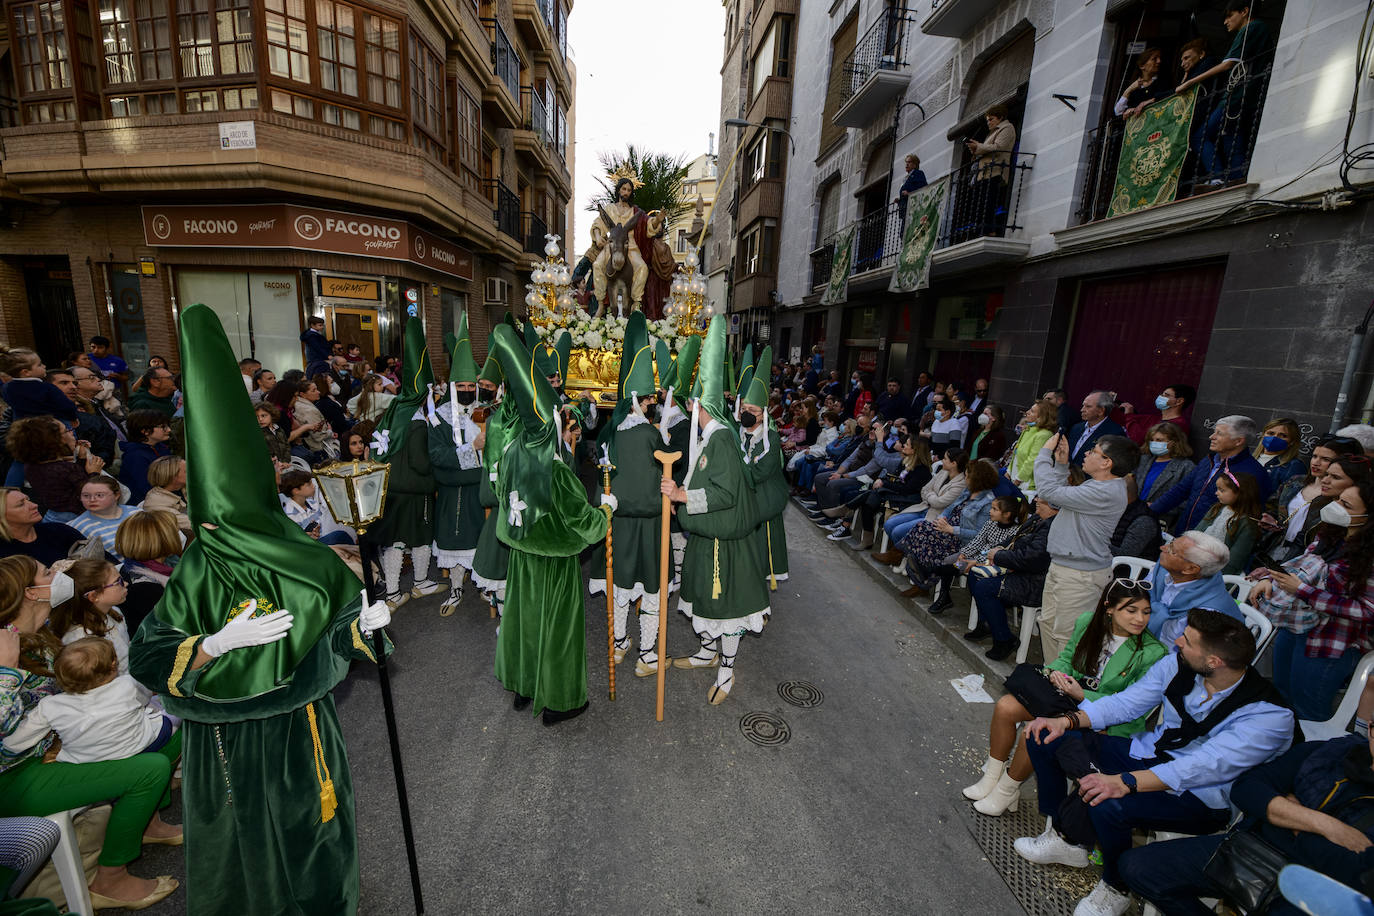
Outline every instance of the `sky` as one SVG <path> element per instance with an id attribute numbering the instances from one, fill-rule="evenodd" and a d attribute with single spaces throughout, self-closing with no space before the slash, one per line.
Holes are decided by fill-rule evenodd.
<path id="1" fill-rule="evenodd" d="M 718 131 L 725 10 L 720 0 L 647 0 L 575 0 L 569 19 L 569 45 L 577 68 L 574 197 L 575 240 L 567 246 L 572 262 L 588 247 L 593 216 L 585 207 L 598 186 L 600 152 L 623 151 L 631 142 L 640 150 L 684 156 L 687 162 L 707 152 L 710 133 Z"/>

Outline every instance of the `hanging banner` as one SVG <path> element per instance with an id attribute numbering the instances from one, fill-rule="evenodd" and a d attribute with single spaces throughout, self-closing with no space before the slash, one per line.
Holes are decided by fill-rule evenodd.
<path id="1" fill-rule="evenodd" d="M 911 292 L 928 287 L 931 256 L 939 234 L 948 187 L 948 179 L 942 179 L 914 192 L 907 198 L 907 213 L 903 230 L 901 252 L 888 289 L 893 292 Z"/>
<path id="2" fill-rule="evenodd" d="M 1197 95 L 1197 87 L 1155 103 L 1126 120 L 1116 179 L 1108 217 L 1114 217 L 1173 201 L 1176 195 L 1180 172 L 1189 149 L 1189 137 Z"/>
<path id="3" fill-rule="evenodd" d="M 832 256 L 831 276 L 819 302 L 823 305 L 835 305 L 846 301 L 848 281 L 850 273 L 855 227 L 851 225 L 849 229 L 837 235 Z"/>

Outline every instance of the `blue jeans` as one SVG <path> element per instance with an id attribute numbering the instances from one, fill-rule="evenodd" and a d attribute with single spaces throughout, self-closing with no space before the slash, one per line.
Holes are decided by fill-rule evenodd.
<path id="1" fill-rule="evenodd" d="M 984 577 L 970 575 L 968 579 L 970 593 L 978 611 L 979 621 L 988 627 L 995 642 L 1004 643 L 1012 641 L 1014 637 L 1008 624 L 1006 607 L 998 596 L 1004 576 Z"/>
<path id="2" fill-rule="evenodd" d="M 342 545 L 346 544 L 351 545 L 355 543 L 352 537 L 346 532 L 341 530 L 337 530 L 324 535 L 318 538 L 319 543 L 327 545 Z"/>
<path id="3" fill-rule="evenodd" d="M 1184 838 L 1152 843 L 1123 852 L 1119 865 L 1120 874 L 1129 889 L 1154 905 L 1166 916 L 1212 916 L 1213 910 L 1202 905 L 1197 898 L 1219 896 L 1219 889 L 1204 876 L 1203 869 L 1224 838 L 1219 835 Z M 1300 911 L 1280 898 L 1267 912 L 1273 916 L 1297 916 Z"/>
<path id="4" fill-rule="evenodd" d="M 889 540 L 889 549 L 896 549 L 896 545 L 906 533 L 918 523 L 924 519 L 924 512 L 913 512 L 901 515 L 896 515 L 888 519 L 883 526 Z"/>
<path id="5" fill-rule="evenodd" d="M 16 460 L 12 462 L 7 472 L 3 485 L 7 487 L 22 487 L 25 480 L 25 469 L 24 465 Z"/>
<path id="6" fill-rule="evenodd" d="M 1244 177 L 1246 144 L 1242 127 L 1247 119 L 1243 115 L 1238 121 L 1234 120 L 1226 131 L 1227 100 L 1221 97 L 1216 102 L 1195 139 L 1195 147 L 1199 150 L 1198 159 L 1199 180 L 1219 179 L 1230 182 Z"/>
<path id="7" fill-rule="evenodd" d="M 77 517 L 79 513 L 54 510 L 47 510 L 42 521 L 49 523 L 60 523 L 64 524 Z"/>
<path id="8" fill-rule="evenodd" d="M 1294 634 L 1284 628 L 1278 628 L 1273 643 L 1273 683 L 1288 700 L 1300 719 L 1322 721 L 1331 717 L 1336 697 L 1348 683 L 1362 655 L 1357 649 L 1351 648 L 1337 658 L 1312 658 L 1305 655 L 1306 636 Z"/>
<path id="9" fill-rule="evenodd" d="M 1066 836 L 1070 842 L 1087 846 L 1095 839 L 1103 858 L 1103 880 L 1116 890 L 1124 890 L 1126 886 L 1119 870 L 1119 859 L 1132 845 L 1132 831 L 1137 828 L 1206 835 L 1225 826 L 1230 811 L 1209 808 L 1190 792 L 1176 795 L 1161 791 L 1136 794 L 1108 800 L 1087 808 L 1094 836 Z M 1130 756 L 1130 738 L 1074 731 L 1049 744 L 1039 744 L 1031 737 L 1027 745 L 1037 780 L 1039 811 L 1048 817 L 1056 817 L 1056 827 L 1063 827 L 1060 809 L 1068 797 L 1067 775 L 1056 754 L 1064 742 L 1085 741 L 1100 772 L 1111 775 L 1148 768 L 1149 763 Z"/>

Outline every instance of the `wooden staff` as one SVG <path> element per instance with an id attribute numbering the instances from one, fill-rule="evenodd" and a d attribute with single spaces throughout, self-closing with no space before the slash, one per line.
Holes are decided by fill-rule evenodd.
<path id="1" fill-rule="evenodd" d="M 667 665 L 666 650 L 666 630 L 669 572 L 671 565 L 670 519 L 672 509 L 670 497 L 664 493 L 662 500 L 660 539 L 660 568 L 658 621 L 656 721 L 663 722 L 664 715 L 665 678 Z M 681 456 L 681 452 L 667 452 L 655 450 L 654 458 L 662 464 L 663 478 L 669 478 L 672 466 Z"/>
<path id="2" fill-rule="evenodd" d="M 609 696 L 610 701 L 616 700 L 616 675 L 614 625 L 614 596 L 612 544 L 613 512 L 609 505 L 603 504 L 608 522 L 605 541 L 606 567 L 605 591 L 607 601 Z M 603 492 L 607 495 L 611 494 L 610 474 L 613 467 L 607 456 L 600 465 L 603 472 Z"/>

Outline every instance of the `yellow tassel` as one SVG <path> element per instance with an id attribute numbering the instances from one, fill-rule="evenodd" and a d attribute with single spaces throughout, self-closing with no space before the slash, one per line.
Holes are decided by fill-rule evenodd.
<path id="1" fill-rule="evenodd" d="M 322 822 L 328 823 L 334 817 L 337 806 L 337 799 L 332 778 L 327 778 L 324 783 L 320 795 L 321 802 Z"/>
<path id="2" fill-rule="evenodd" d="M 307 717 L 312 740 L 314 761 L 317 779 L 321 787 L 320 796 L 322 822 L 327 823 L 335 816 L 338 802 L 333 782 L 327 766 L 319 734 L 314 703 L 306 706 Z"/>
<path id="3" fill-rule="evenodd" d="M 720 580 L 719 559 L 719 539 L 713 539 L 713 579 L 712 600 L 720 598 L 722 591 L 722 585 Z"/>

